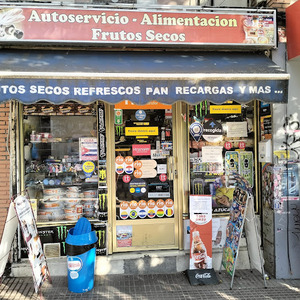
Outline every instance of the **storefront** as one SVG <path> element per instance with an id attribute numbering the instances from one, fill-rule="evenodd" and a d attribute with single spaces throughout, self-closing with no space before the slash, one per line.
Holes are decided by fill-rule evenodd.
<path id="1" fill-rule="evenodd" d="M 189 219 L 189 195 L 210 195 L 212 199 L 212 211 L 217 227 L 227 218 L 232 194 L 223 183 L 224 175 L 234 171 L 247 179 L 254 191 L 256 211 L 259 211 L 258 142 L 261 138 L 258 129 L 259 103 L 283 103 L 287 101 L 288 74 L 260 52 L 276 46 L 276 16 L 274 10 L 255 12 L 248 11 L 184 12 L 158 12 L 127 10 L 91 10 L 31 8 L 22 7 L 23 24 L 16 31 L 24 31 L 24 37 L 7 38 L 10 43 L 23 45 L 23 50 L 4 50 L 0 52 L 1 66 L 1 101 L 12 100 L 18 109 L 14 119 L 18 125 L 20 149 L 16 153 L 19 178 L 17 192 L 28 191 L 37 219 L 38 227 L 47 257 L 65 256 L 64 242 L 68 230 L 82 216 L 89 218 L 98 234 L 97 254 L 102 255 L 134 251 L 184 249 L 184 221 Z M 85 50 L 25 50 L 37 41 L 53 47 L 54 41 L 71 48 L 76 41 L 81 45 L 113 47 L 96 52 L 86 46 Z M 57 27 L 56 33 L 49 36 L 49 23 Z M 216 232 L 213 244 L 220 248 L 221 241 Z M 95 21 L 102 24 L 101 30 L 89 26 Z M 79 31 L 72 30 L 73 23 L 78 24 Z M 21 246 L 21 257 L 26 257 L 26 252 Z M 120 51 L 120 45 L 125 46 L 127 51 Z"/>

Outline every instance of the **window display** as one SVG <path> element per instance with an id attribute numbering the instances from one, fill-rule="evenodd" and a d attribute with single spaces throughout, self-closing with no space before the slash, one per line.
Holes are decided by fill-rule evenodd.
<path id="1" fill-rule="evenodd" d="M 253 161 L 254 141 L 254 129 L 253 125 L 254 111 L 254 102 L 241 105 L 231 101 L 221 105 L 216 105 L 207 101 L 204 101 L 194 106 L 190 106 L 189 121 L 189 125 L 190 139 L 189 143 L 190 155 L 190 194 L 195 195 L 212 195 L 212 209 L 214 214 L 224 213 L 228 213 L 233 199 L 233 189 L 225 176 L 233 172 L 239 174 L 247 180 L 252 188 L 254 188 L 254 165 Z"/>
<path id="2" fill-rule="evenodd" d="M 32 202 L 37 202 L 35 211 L 38 222 L 76 221 L 82 216 L 89 218 L 96 218 L 99 206 L 98 195 L 98 153 L 97 130 L 97 107 L 93 105 L 85 106 L 71 103 L 58 106 L 47 104 L 39 104 L 24 106 L 23 113 L 23 120 L 25 171 L 24 184 L 29 193 Z"/>
<path id="3" fill-rule="evenodd" d="M 174 217 L 174 205 L 172 171 L 172 155 L 173 151 L 172 128 L 172 113 L 171 106 L 164 106 L 165 108 L 150 109 L 146 106 L 127 107 L 126 105 L 119 105 L 115 107 L 115 146 L 116 154 L 115 158 L 117 219 L 122 220 L 165 218 L 170 218 Z"/>

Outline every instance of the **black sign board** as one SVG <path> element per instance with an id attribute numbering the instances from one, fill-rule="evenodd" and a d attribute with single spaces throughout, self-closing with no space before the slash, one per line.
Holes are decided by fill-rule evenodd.
<path id="1" fill-rule="evenodd" d="M 219 284 L 220 282 L 213 268 L 211 269 L 200 269 L 190 270 L 186 270 L 186 274 L 191 285 L 208 285 Z"/>

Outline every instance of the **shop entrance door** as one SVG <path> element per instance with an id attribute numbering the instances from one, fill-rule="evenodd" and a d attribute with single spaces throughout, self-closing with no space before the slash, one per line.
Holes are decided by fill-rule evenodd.
<path id="1" fill-rule="evenodd" d="M 174 143 L 173 139 L 174 133 L 172 107 L 155 102 L 142 106 L 135 105 L 128 101 L 124 101 L 114 107 L 115 151 L 115 210 L 113 232 L 113 252 L 144 250 L 173 249 L 178 248 L 178 220 L 175 175 Z"/>

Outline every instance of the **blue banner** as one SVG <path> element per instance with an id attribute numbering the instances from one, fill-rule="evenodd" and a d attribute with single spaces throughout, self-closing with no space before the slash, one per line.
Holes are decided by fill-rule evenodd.
<path id="1" fill-rule="evenodd" d="M 114 104 L 124 100 L 129 100 L 137 104 L 143 105 L 154 99 L 162 103 L 171 104 L 177 101 L 183 101 L 193 104 L 206 100 L 215 103 L 223 103 L 228 100 L 234 100 L 240 102 L 248 102 L 257 99 L 265 102 L 276 103 L 282 103 L 287 102 L 288 80 L 196 80 L 146 79 L 148 80 L 131 79 L 105 80 L 97 79 L 93 80 L 89 79 L 71 79 L 15 78 L 2 78 L 0 81 L 0 102 L 11 100 L 18 100 L 25 104 L 31 104 L 41 100 L 46 100 L 55 104 L 60 104 L 72 100 L 85 104 L 100 100 Z"/>

